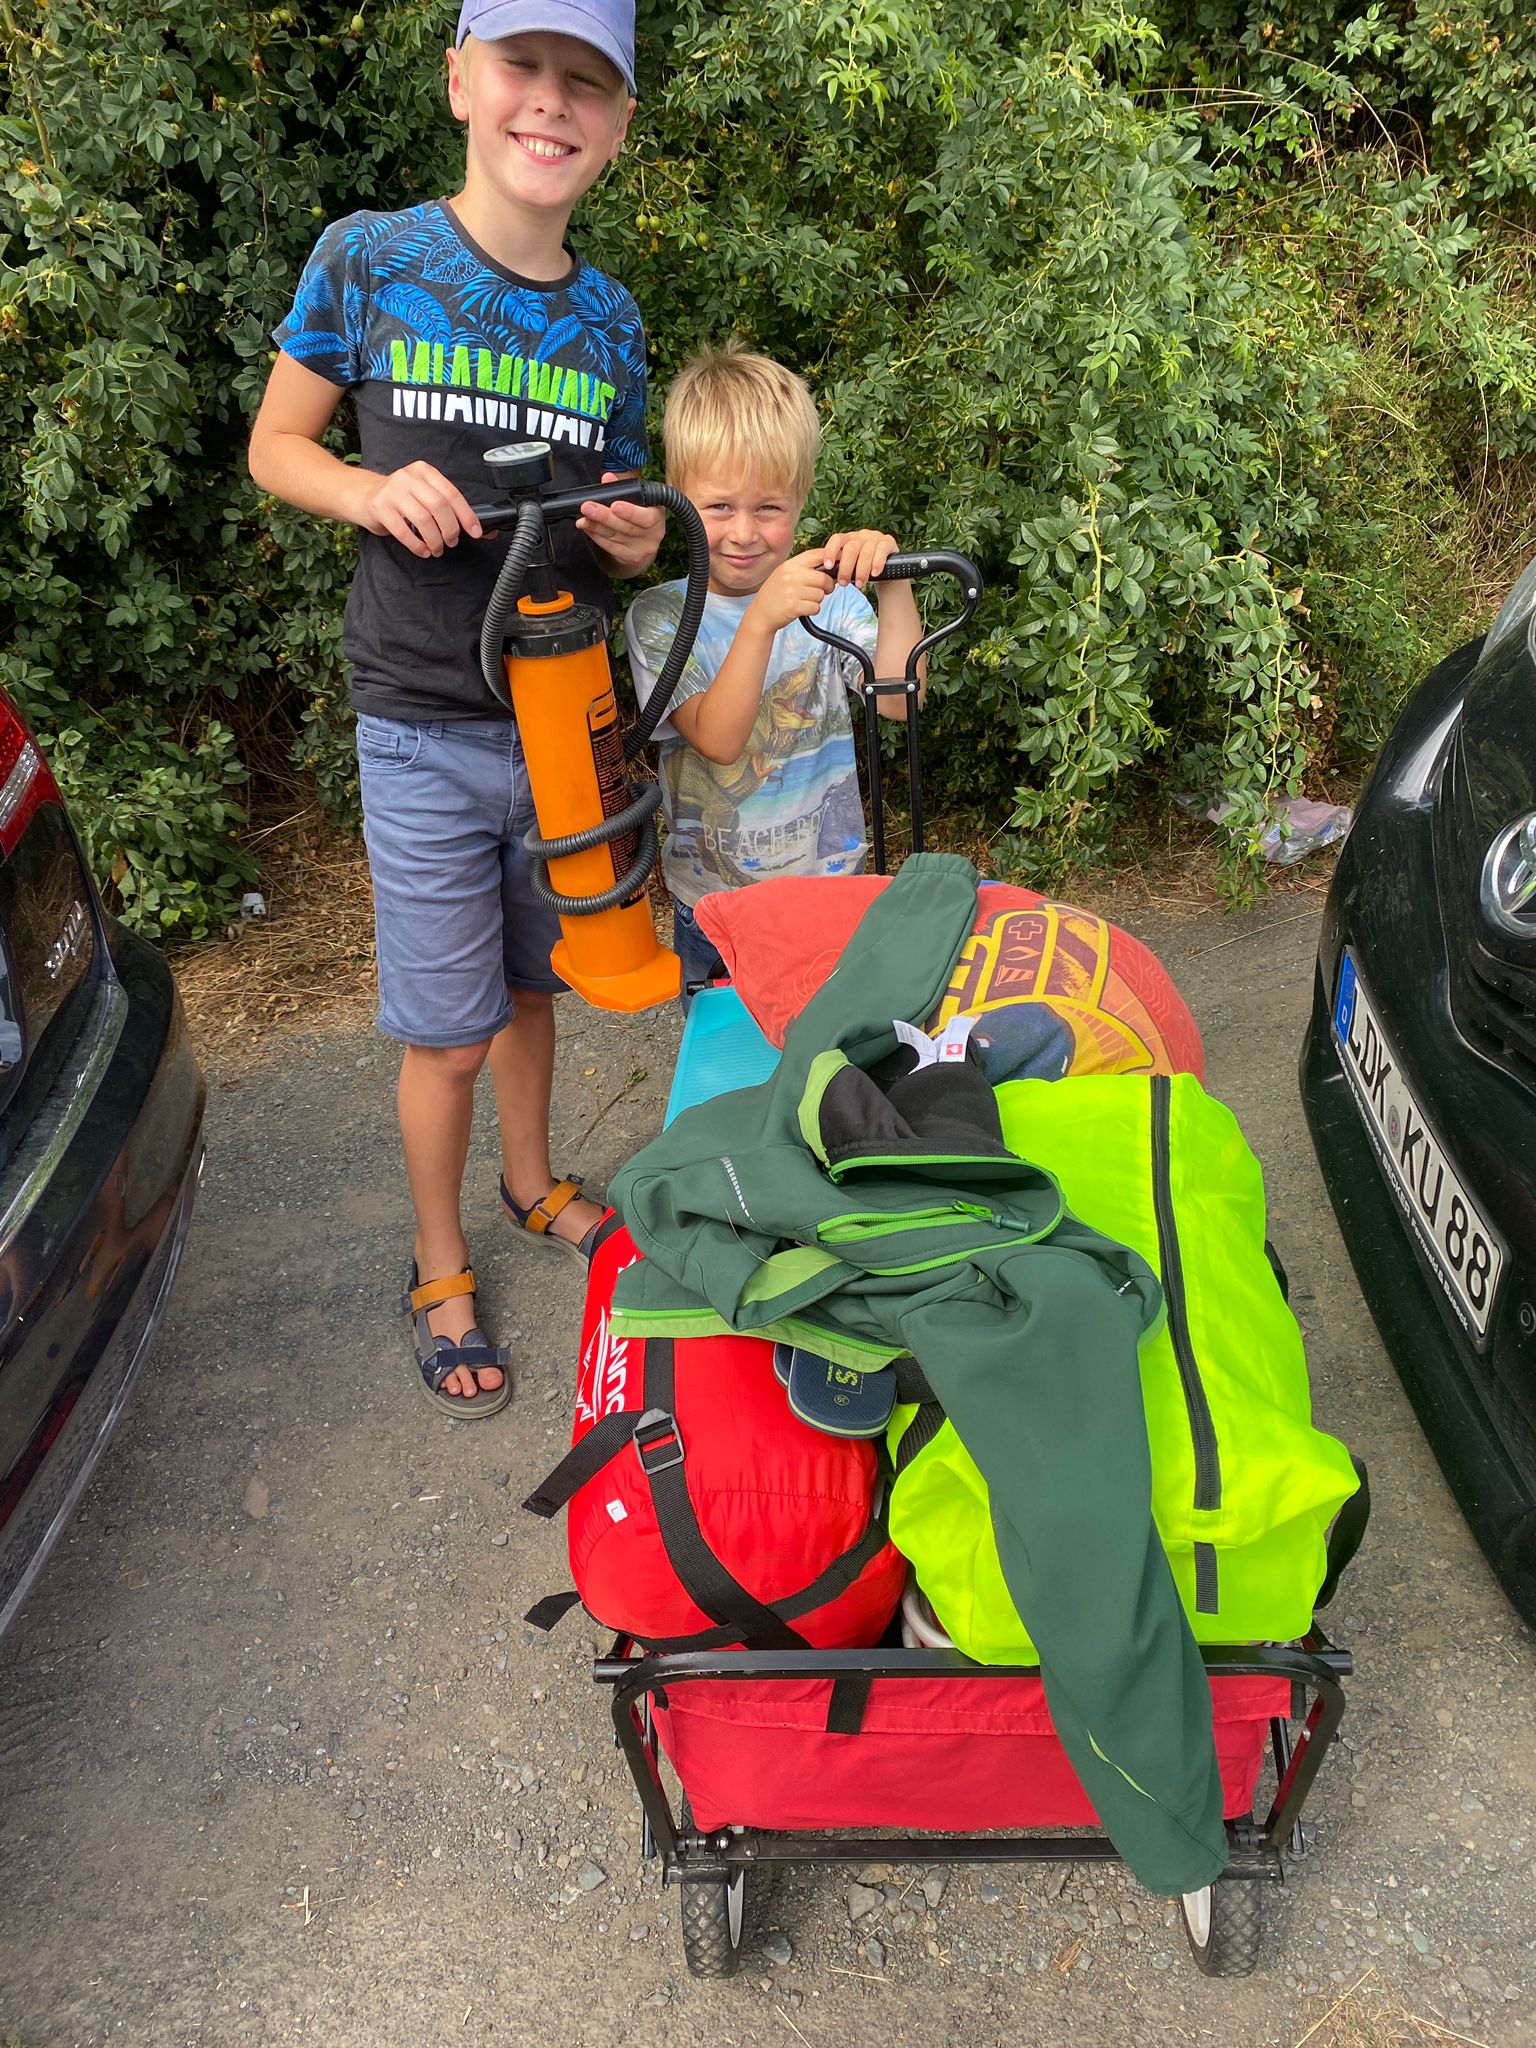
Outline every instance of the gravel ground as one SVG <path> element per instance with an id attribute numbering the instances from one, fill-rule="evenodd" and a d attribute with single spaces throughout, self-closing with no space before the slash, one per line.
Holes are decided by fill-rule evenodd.
<path id="1" fill-rule="evenodd" d="M 471 1163 L 471 1226 L 490 1324 L 515 1348 L 517 1399 L 501 1418 L 470 1426 L 432 1417 L 415 1394 L 394 1308 L 410 1227 L 393 1138 L 391 1051 L 361 1032 L 288 1047 L 260 1072 L 210 1087 L 208 1176 L 181 1283 L 157 1354 L 94 1486 L 0 1654 L 0 2041 L 26 2048 L 311 2042 L 354 2048 L 428 2040 L 658 2043 L 1269 2043 L 1464 2039 L 1535 2043 L 1532 1881 L 1536 1876 L 1536 1656 L 1457 1516 L 1362 1308 L 1306 1142 L 1294 1077 L 1321 896 L 1288 894 L 1245 916 L 1139 926 L 1175 971 L 1207 1036 L 1213 1088 L 1235 1106 L 1267 1168 L 1273 1225 L 1308 1338 L 1319 1417 L 1370 1462 L 1377 1514 L 1331 1624 L 1360 1661 L 1343 1733 L 1309 1809 L 1313 1851 L 1269 1897 L 1265 1956 L 1251 1981 L 1213 1985 L 1194 1975 L 1172 1910 L 1113 1866 L 824 1870 L 781 1877 L 749 1907 L 750 1965 L 732 1985 L 695 1985 L 683 1970 L 676 1900 L 638 1860 L 638 1810 L 586 1669 L 596 1638 L 578 1613 L 545 1638 L 520 1620 L 531 1600 L 566 1583 L 562 1533 L 517 1509 L 566 1441 L 581 1291 L 575 1266 L 511 1238 L 496 1218 L 489 1128 Z M 602 1179 L 657 1127 L 677 1038 L 673 1019 L 604 1019 L 568 1003 L 556 1108 L 559 1160 Z"/>

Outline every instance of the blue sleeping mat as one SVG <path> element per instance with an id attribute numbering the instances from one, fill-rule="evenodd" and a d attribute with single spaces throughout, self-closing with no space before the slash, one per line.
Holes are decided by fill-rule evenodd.
<path id="1" fill-rule="evenodd" d="M 669 1124 L 681 1111 L 728 1091 L 755 1085 L 768 1077 L 777 1066 L 781 1054 L 764 1036 L 732 987 L 703 988 L 693 1000 L 687 1017 L 664 1121 Z"/>

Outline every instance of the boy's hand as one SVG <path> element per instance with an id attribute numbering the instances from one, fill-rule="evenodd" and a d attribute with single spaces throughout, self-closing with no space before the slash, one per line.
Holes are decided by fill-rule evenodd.
<path id="1" fill-rule="evenodd" d="M 604 504 L 593 502 L 583 504 L 576 524 L 597 549 L 612 574 L 625 577 L 637 576 L 650 566 L 660 546 L 665 524 L 665 513 L 660 507 L 644 507 L 631 503 Z M 628 480 L 628 476 L 605 472 L 601 478 L 604 484 Z"/>
<path id="2" fill-rule="evenodd" d="M 823 567 L 828 549 L 821 545 L 791 557 L 771 573 L 755 596 L 749 610 L 766 629 L 776 632 L 796 619 L 814 616 L 835 586 L 834 577 Z"/>
<path id="3" fill-rule="evenodd" d="M 854 583 L 861 589 L 882 572 L 890 556 L 898 551 L 894 536 L 870 528 L 831 535 L 821 550 L 829 571 L 840 584 Z"/>
<path id="4" fill-rule="evenodd" d="M 417 461 L 376 480 L 362 500 L 355 522 L 378 536 L 392 536 L 417 557 L 427 559 L 441 556 L 445 548 L 455 546 L 463 535 L 479 540 L 483 530 L 468 501 L 451 482 L 427 462 Z"/>

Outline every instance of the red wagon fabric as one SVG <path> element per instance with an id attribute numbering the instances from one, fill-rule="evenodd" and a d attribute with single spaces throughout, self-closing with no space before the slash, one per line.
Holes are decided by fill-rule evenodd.
<path id="1" fill-rule="evenodd" d="M 734 1825 L 781 1831 L 882 1827 L 970 1832 L 1100 1824 L 1053 1730 L 1039 1679 L 949 1678 L 874 1680 L 858 1734 L 828 1733 L 832 1680 L 670 1680 L 655 1707 L 656 1732 L 687 1793 L 696 1825 L 704 1829 Z M 1214 1729 L 1227 1819 L 1250 1813 L 1272 1718 L 1289 1712 L 1289 1682 L 1263 1677 L 1219 1676 L 1212 1678 Z"/>

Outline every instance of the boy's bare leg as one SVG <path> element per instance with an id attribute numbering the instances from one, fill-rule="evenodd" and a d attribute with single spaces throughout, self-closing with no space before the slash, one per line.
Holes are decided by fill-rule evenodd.
<path id="1" fill-rule="evenodd" d="M 548 992 L 510 990 L 516 1007 L 513 1020 L 491 1041 L 489 1064 L 498 1104 L 504 1179 L 515 1202 L 525 1208 L 546 1196 L 556 1179 L 549 1155 L 549 1116 L 556 1040 L 553 999 Z M 560 1212 L 551 1228 L 554 1235 L 577 1243 L 600 1218 L 601 1208 L 579 1196 Z"/>
<path id="2" fill-rule="evenodd" d="M 400 1073 L 397 1100 L 407 1170 L 417 1221 L 414 1256 L 421 1282 L 457 1275 L 470 1262 L 459 1206 L 471 1132 L 475 1081 L 488 1054 L 489 1040 L 455 1048 L 406 1047 Z M 460 1343 L 476 1321 L 474 1297 L 463 1294 L 449 1299 L 427 1314 L 431 1333 Z M 461 1366 L 443 1381 L 443 1391 L 462 1398 L 500 1387 L 503 1375 L 497 1367 L 473 1373 Z"/>

